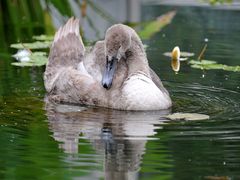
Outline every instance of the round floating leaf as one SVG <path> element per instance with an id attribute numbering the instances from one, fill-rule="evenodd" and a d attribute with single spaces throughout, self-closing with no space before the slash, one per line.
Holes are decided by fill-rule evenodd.
<path id="1" fill-rule="evenodd" d="M 182 51 L 181 54 L 182 57 L 191 57 L 195 55 L 195 54 L 190 52 L 186 52 Z"/>
<path id="2" fill-rule="evenodd" d="M 196 60 L 192 60 L 188 62 L 190 63 L 192 68 L 202 69 L 209 70 L 216 70 L 218 69 L 227 71 L 240 72 L 240 66 L 230 66 L 222 64 L 218 64 L 216 61 L 206 60 L 200 60 L 202 61 Z"/>
<path id="3" fill-rule="evenodd" d="M 167 52 L 163 53 L 163 55 L 168 57 L 172 57 L 172 52 Z"/>
<path id="4" fill-rule="evenodd" d="M 240 72 L 240 66 L 225 66 L 227 65 L 223 66 L 223 70 L 236 72 Z"/>
<path id="5" fill-rule="evenodd" d="M 190 60 L 189 63 L 192 64 L 205 65 L 214 64 L 218 63 L 216 61 L 208 60 L 200 60 L 202 61 L 198 60 Z"/>
<path id="6" fill-rule="evenodd" d="M 211 118 L 207 115 L 195 113 L 173 113 L 175 114 L 171 114 L 165 117 L 171 120 L 182 120 L 189 121 L 204 120 Z"/>
<path id="7" fill-rule="evenodd" d="M 39 41 L 53 41 L 54 37 L 54 36 L 40 35 L 38 36 L 33 36 L 32 38 Z"/>
<path id="8" fill-rule="evenodd" d="M 208 65 L 204 65 L 205 70 L 206 69 L 210 69 L 208 70 L 213 69 L 223 69 L 224 65 L 222 64 L 206 64 Z"/>
<path id="9" fill-rule="evenodd" d="M 196 54 L 193 53 L 181 51 L 180 56 L 184 58 L 185 61 L 185 59 L 188 60 L 186 58 L 194 56 Z M 168 57 L 172 57 L 172 52 L 167 52 L 163 53 L 163 55 Z M 181 58 L 180 59 L 181 61 Z"/>
<path id="10" fill-rule="evenodd" d="M 28 56 L 30 60 L 26 62 L 17 62 L 11 63 L 12 65 L 17 66 L 22 66 L 20 67 L 27 66 L 42 66 L 46 64 L 48 59 L 47 58 L 47 53 L 45 52 L 34 52 L 29 56 Z"/>
<path id="11" fill-rule="evenodd" d="M 186 57 L 181 57 L 180 56 L 179 61 L 187 61 L 189 59 Z"/>
<path id="12" fill-rule="evenodd" d="M 197 64 L 192 64 L 191 67 L 197 69 L 204 69 L 204 66 Z"/>
<path id="13" fill-rule="evenodd" d="M 37 42 L 29 43 L 23 43 L 11 44 L 10 47 L 18 49 L 23 49 L 23 48 L 27 49 L 25 48 L 32 49 L 44 49 L 49 48 L 52 42 L 50 41 L 35 41 Z"/>

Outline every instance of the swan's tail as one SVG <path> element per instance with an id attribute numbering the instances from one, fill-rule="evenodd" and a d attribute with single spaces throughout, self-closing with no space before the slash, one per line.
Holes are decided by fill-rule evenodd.
<path id="1" fill-rule="evenodd" d="M 48 92 L 52 89 L 52 88 L 56 79 L 63 69 L 71 67 L 71 68 L 76 69 L 78 65 L 83 59 L 84 54 L 85 50 L 82 40 L 82 39 L 79 33 L 79 19 L 76 19 L 72 17 L 67 22 L 67 23 L 56 32 L 50 51 L 48 59 L 48 61 L 44 75 L 45 86 Z"/>

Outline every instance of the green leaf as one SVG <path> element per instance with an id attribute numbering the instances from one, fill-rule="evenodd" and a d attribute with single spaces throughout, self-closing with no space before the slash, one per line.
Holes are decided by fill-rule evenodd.
<path id="1" fill-rule="evenodd" d="M 189 63 L 192 64 L 205 65 L 214 64 L 218 63 L 216 61 L 208 60 L 200 60 L 202 61 L 198 60 L 190 60 Z"/>
<path id="2" fill-rule="evenodd" d="M 29 56 L 30 60 L 31 61 L 25 62 L 15 62 L 11 63 L 12 65 L 17 66 L 22 66 L 20 67 L 27 66 L 42 66 L 46 64 L 48 60 L 47 55 L 47 53 L 45 52 L 34 52 Z"/>
<path id="3" fill-rule="evenodd" d="M 240 72 L 240 66 L 228 66 L 224 65 L 223 70 L 236 72 Z"/>
<path id="4" fill-rule="evenodd" d="M 40 35 L 38 36 L 33 36 L 32 38 L 39 41 L 53 41 L 54 37 L 54 36 Z"/>
<path id="5" fill-rule="evenodd" d="M 206 60 L 200 60 L 202 61 L 196 60 L 193 60 L 189 61 L 189 63 L 191 66 L 193 68 L 205 70 L 217 70 L 215 69 L 223 70 L 227 71 L 240 72 L 240 66 L 230 66 L 222 64 L 218 64 L 216 61 Z"/>
<path id="6" fill-rule="evenodd" d="M 203 70 L 204 69 L 203 65 L 196 64 L 192 64 L 191 67 L 197 69 L 202 69 Z"/>
<path id="7" fill-rule="evenodd" d="M 167 13 L 158 17 L 156 20 L 146 23 L 146 25 L 142 28 L 144 29 L 138 32 L 139 36 L 143 39 L 148 39 L 152 37 L 155 33 L 159 32 L 162 28 L 171 23 L 172 20 L 176 13 L 176 11 L 171 11 Z"/>
<path id="8" fill-rule="evenodd" d="M 210 3 L 212 5 L 221 4 L 228 3 L 232 3 L 232 0 L 204 0 Z"/>
<path id="9" fill-rule="evenodd" d="M 183 58 L 187 57 L 191 57 L 195 55 L 194 53 L 181 51 L 180 53 L 180 57 L 185 57 Z M 172 52 L 167 52 L 163 53 L 163 55 L 168 57 L 172 57 Z"/>
<path id="10" fill-rule="evenodd" d="M 29 43 L 21 43 L 11 44 L 10 47 L 18 49 L 28 48 L 29 49 L 44 49 L 49 48 L 52 42 L 50 41 L 35 41 L 37 42 Z"/>

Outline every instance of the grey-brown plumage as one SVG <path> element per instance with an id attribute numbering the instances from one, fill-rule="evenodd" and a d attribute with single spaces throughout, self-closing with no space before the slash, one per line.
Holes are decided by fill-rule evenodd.
<path id="1" fill-rule="evenodd" d="M 63 27 L 59 29 L 55 36 L 50 52 L 49 59 L 44 76 L 45 84 L 49 99 L 56 101 L 63 102 L 74 103 L 99 106 L 124 110 L 156 110 L 169 108 L 171 105 L 171 100 L 166 89 L 162 85 L 161 81 L 155 73 L 149 66 L 145 51 L 142 43 L 135 31 L 126 25 L 118 24 L 114 25 L 107 30 L 104 41 L 98 41 L 89 53 L 85 53 L 85 49 L 79 34 L 79 20 L 71 18 Z"/>

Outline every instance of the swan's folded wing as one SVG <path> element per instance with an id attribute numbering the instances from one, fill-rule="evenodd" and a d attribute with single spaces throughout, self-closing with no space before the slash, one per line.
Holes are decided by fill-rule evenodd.
<path id="1" fill-rule="evenodd" d="M 149 69 L 150 69 L 150 73 L 152 80 L 155 84 L 160 90 L 168 95 L 169 95 L 168 91 L 165 89 L 160 79 L 156 73 L 154 72 L 155 71 L 150 68 Z"/>
<path id="2" fill-rule="evenodd" d="M 75 69 L 77 69 L 78 64 L 83 60 L 83 58 L 85 50 L 81 37 L 79 33 L 79 21 L 78 19 L 70 18 L 67 23 L 57 31 L 55 35 L 54 40 L 50 49 L 50 52 L 46 69 L 44 76 L 46 90 L 49 91 L 53 88 L 54 82 L 57 78 L 58 76 L 64 68 L 71 67 Z"/>

